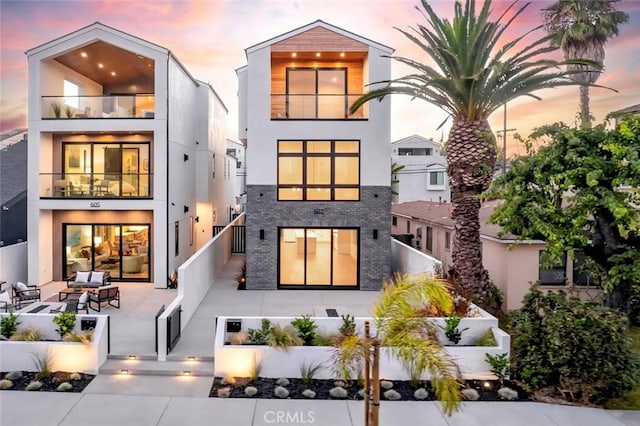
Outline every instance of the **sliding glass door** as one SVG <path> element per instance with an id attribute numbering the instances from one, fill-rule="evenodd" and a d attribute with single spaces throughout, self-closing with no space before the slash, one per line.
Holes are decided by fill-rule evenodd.
<path id="1" fill-rule="evenodd" d="M 281 288 L 296 287 L 316 288 L 321 287 L 358 287 L 358 264 L 359 258 L 358 229 L 306 228 L 280 228 L 279 257 L 279 284 Z"/>
<path id="2" fill-rule="evenodd" d="M 78 271 L 109 271 L 112 279 L 120 281 L 150 281 L 150 238 L 150 224 L 63 224 L 63 242 L 64 246 L 63 267 L 65 278 Z"/>

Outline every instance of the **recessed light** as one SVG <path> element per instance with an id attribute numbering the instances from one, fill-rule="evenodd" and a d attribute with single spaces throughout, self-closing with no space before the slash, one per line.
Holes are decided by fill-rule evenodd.
<path id="1" fill-rule="evenodd" d="M 145 58 L 141 55 L 137 55 L 137 58 L 142 59 L 143 59 Z"/>
<path id="2" fill-rule="evenodd" d="M 194 356 L 190 356 L 186 359 L 188 359 L 188 361 L 195 361 L 196 359 L 196 357 Z"/>
<path id="3" fill-rule="evenodd" d="M 190 376 L 192 375 L 191 371 L 183 371 L 183 376 Z"/>
<path id="4" fill-rule="evenodd" d="M 297 57 L 297 53 L 296 52 L 292 52 L 294 53 L 291 53 L 291 57 L 295 57 L 293 58 Z"/>
<path id="5" fill-rule="evenodd" d="M 102 69 L 103 67 L 104 69 L 104 65 L 101 63 L 96 64 L 98 65 L 98 67 Z"/>
<path id="6" fill-rule="evenodd" d="M 318 51 L 316 54 L 316 57 L 320 57 L 321 55 L 320 51 L 319 53 Z"/>
<path id="7" fill-rule="evenodd" d="M 134 355 L 129 355 L 128 358 L 130 360 L 135 360 L 138 358 Z"/>
<path id="8" fill-rule="evenodd" d="M 112 76 L 116 76 L 116 72 L 114 71 L 112 71 L 111 74 Z"/>
<path id="9" fill-rule="evenodd" d="M 86 58 L 88 57 L 88 54 L 85 52 L 81 52 L 81 57 Z"/>
<path id="10" fill-rule="evenodd" d="M 127 375 L 129 374 L 129 370 L 124 370 L 124 369 L 119 372 L 123 375 Z"/>
<path id="11" fill-rule="evenodd" d="M 340 57 L 345 57 L 345 53 L 343 52 L 341 52 L 340 55 Z"/>

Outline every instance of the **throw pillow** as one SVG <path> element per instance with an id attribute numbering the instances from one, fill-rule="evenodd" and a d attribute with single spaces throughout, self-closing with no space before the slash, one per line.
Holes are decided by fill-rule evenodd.
<path id="1" fill-rule="evenodd" d="M 80 308 L 84 309 L 84 306 L 87 302 L 89 295 L 89 293 L 88 292 L 84 292 L 78 299 L 78 308 Z"/>
<path id="2" fill-rule="evenodd" d="M 112 285 L 109 285 L 105 286 L 101 286 L 96 289 L 98 290 L 102 290 L 109 289 L 113 287 Z"/>
<path id="3" fill-rule="evenodd" d="M 17 282 L 15 286 L 16 289 L 21 292 L 24 291 L 26 291 L 28 289 L 26 285 L 27 284 L 25 284 L 21 282 Z"/>
<path id="4" fill-rule="evenodd" d="M 99 283 L 103 282 L 104 276 L 104 272 L 92 272 L 91 275 L 91 282 L 94 283 L 98 282 Z"/>
<path id="5" fill-rule="evenodd" d="M 75 282 L 80 283 L 88 283 L 91 272 L 89 271 L 80 271 L 76 272 L 76 277 Z"/>

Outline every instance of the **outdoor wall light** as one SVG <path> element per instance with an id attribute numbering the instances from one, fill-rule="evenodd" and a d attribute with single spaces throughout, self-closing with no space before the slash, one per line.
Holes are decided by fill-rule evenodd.
<path id="1" fill-rule="evenodd" d="M 191 361 L 196 361 L 196 357 L 194 356 L 190 356 L 186 358 L 188 359 L 186 360 Z"/>
<path id="2" fill-rule="evenodd" d="M 184 154 L 183 158 L 185 162 L 189 160 L 189 156 L 188 154 Z"/>
<path id="3" fill-rule="evenodd" d="M 194 220 L 195 220 L 196 223 L 199 223 L 199 216 L 196 216 Z"/>
<path id="4" fill-rule="evenodd" d="M 259 234 L 259 236 L 260 240 L 264 240 L 265 236 L 265 232 L 264 229 L 260 229 Z"/>
<path id="5" fill-rule="evenodd" d="M 185 205 L 183 207 L 184 213 L 187 213 L 189 211 L 189 207 Z"/>
<path id="6" fill-rule="evenodd" d="M 121 373 L 123 375 L 127 375 L 129 374 L 129 370 L 121 370 L 120 374 Z"/>
<path id="7" fill-rule="evenodd" d="M 379 230 L 375 229 L 373 231 L 373 239 L 378 239 L 378 231 Z"/>
<path id="8" fill-rule="evenodd" d="M 135 360 L 138 358 L 134 355 L 129 355 L 128 358 L 130 360 Z"/>
<path id="9" fill-rule="evenodd" d="M 192 375 L 191 371 L 183 371 L 183 376 L 190 376 Z"/>

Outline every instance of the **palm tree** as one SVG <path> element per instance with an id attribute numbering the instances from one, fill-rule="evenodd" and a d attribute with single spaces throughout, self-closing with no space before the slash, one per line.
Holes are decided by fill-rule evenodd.
<path id="1" fill-rule="evenodd" d="M 397 196 L 400 194 L 392 188 L 396 185 L 399 183 L 398 175 L 399 172 L 403 170 L 406 167 L 403 165 L 399 165 L 395 162 L 391 164 L 391 180 L 392 192 L 392 196 Z"/>
<path id="2" fill-rule="evenodd" d="M 605 57 L 605 51 L 604 46 L 608 40 L 619 33 L 619 25 L 625 23 L 629 20 L 629 15 L 616 9 L 615 4 L 619 0 L 559 0 L 551 6 L 543 10 L 544 14 L 545 30 L 553 36 L 551 42 L 562 49 L 565 59 L 583 58 L 589 59 L 602 65 Z M 583 127 L 591 127 L 591 118 L 589 106 L 589 86 L 596 82 L 600 74 L 599 70 L 588 65 L 570 64 L 567 69 L 577 72 L 570 77 L 580 84 L 580 119 Z"/>
<path id="3" fill-rule="evenodd" d="M 504 40 L 504 45 L 500 46 L 503 34 L 529 4 L 516 8 L 517 0 L 495 21 L 490 20 L 491 1 L 487 0 L 476 17 L 475 0 L 466 0 L 464 7 L 456 0 L 453 22 L 439 17 L 426 0 L 422 0 L 423 14 L 430 28 L 420 24 L 410 33 L 399 29 L 406 37 L 422 49 L 435 65 L 431 66 L 412 59 L 396 56 L 390 57 L 414 69 L 414 73 L 393 80 L 378 82 L 386 85 L 370 91 L 355 101 L 351 108 L 353 113 L 366 102 L 392 94 L 403 94 L 435 104 L 447 112 L 454 120 L 445 149 L 448 161 L 448 172 L 452 194 L 452 217 L 454 221 L 453 274 L 457 276 L 463 288 L 473 294 L 477 302 L 486 307 L 491 297 L 491 283 L 483 266 L 479 228 L 480 194 L 486 190 L 492 179 L 496 158 L 496 141 L 488 122 L 489 114 L 520 95 L 541 99 L 531 92 L 542 89 L 575 84 L 568 76 L 572 72 L 557 68 L 570 62 L 581 63 L 586 61 L 557 61 L 543 58 L 544 55 L 558 49 L 548 44 L 552 36 L 547 35 L 530 43 L 509 57 L 506 56 L 531 33 L 543 27 L 537 27 L 514 39 Z"/>

